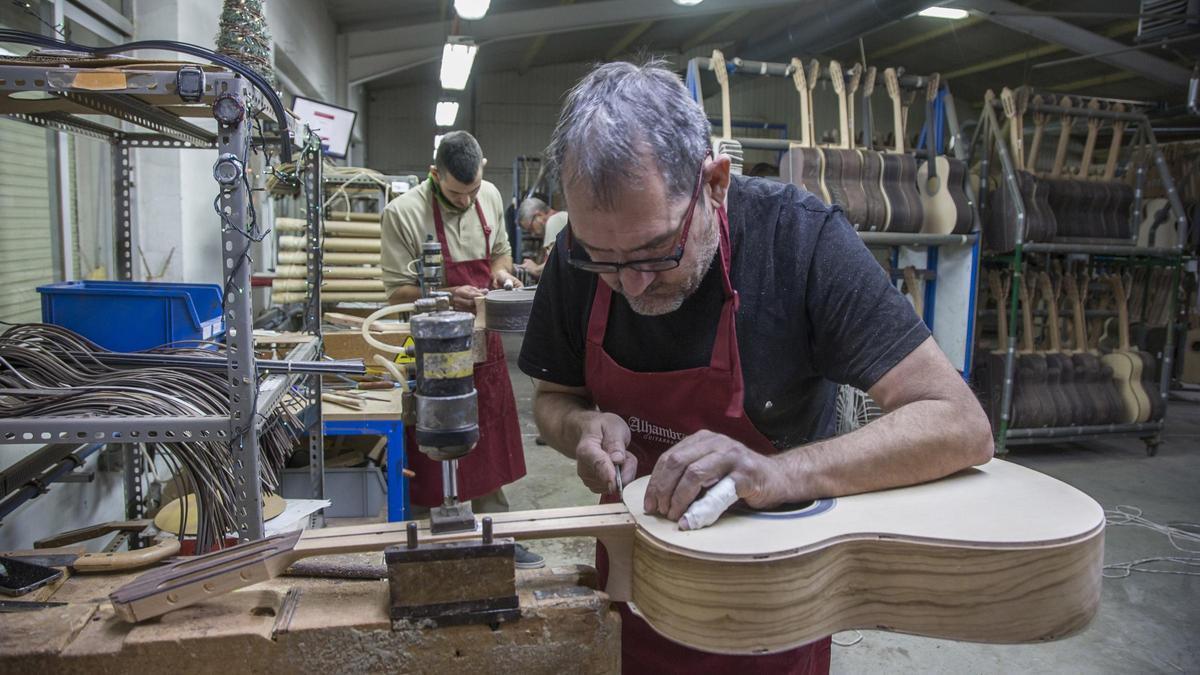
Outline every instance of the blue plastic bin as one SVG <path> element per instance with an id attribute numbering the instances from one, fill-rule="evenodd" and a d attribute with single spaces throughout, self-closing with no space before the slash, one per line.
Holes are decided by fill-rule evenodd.
<path id="1" fill-rule="evenodd" d="M 59 325 L 72 330 L 113 351 L 137 351 L 188 340 L 216 340 L 225 334 L 220 285 L 213 284 L 196 284 L 89 280 L 56 283 L 36 288 L 41 295 L 43 322 Z"/>

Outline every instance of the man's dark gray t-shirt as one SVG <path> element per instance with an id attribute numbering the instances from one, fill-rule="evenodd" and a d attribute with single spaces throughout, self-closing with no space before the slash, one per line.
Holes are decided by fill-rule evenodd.
<path id="1" fill-rule="evenodd" d="M 836 383 L 847 383 L 866 391 L 931 334 L 855 233 L 839 208 L 826 206 L 817 197 L 794 186 L 761 179 L 734 176 L 727 201 L 732 250 L 731 280 L 741 299 L 735 324 L 746 393 L 744 407 L 752 423 L 779 448 L 793 447 L 833 435 Z M 656 317 L 636 314 L 620 294 L 613 293 L 604 348 L 620 366 L 638 372 L 664 372 L 708 365 L 723 299 L 719 262 L 714 261 L 698 289 L 676 311 Z M 521 371 L 535 378 L 571 387 L 585 387 L 585 336 L 598 276 L 568 265 L 564 236 L 560 235 L 539 285 L 519 359 Z"/>

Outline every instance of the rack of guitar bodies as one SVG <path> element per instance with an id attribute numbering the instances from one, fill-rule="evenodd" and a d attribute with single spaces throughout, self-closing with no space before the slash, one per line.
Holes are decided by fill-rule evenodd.
<path id="1" fill-rule="evenodd" d="M 977 176 L 980 207 L 984 249 L 1005 253 L 1025 244 L 1046 243 L 1178 249 L 1183 243 L 1189 210 L 1176 193 L 1146 115 L 1133 104 L 1112 100 L 1088 99 L 1070 95 L 1039 94 L 1026 87 L 1004 88 L 998 93 L 988 90 L 976 138 L 984 138 Z M 1149 164 L 1155 165 L 1166 199 L 1145 199 Z M 1079 134 L 1083 132 L 1082 151 L 1075 153 Z M 1130 161 L 1121 162 L 1127 152 Z"/>
<path id="2" fill-rule="evenodd" d="M 840 62 L 792 59 L 788 64 L 734 59 L 727 62 L 719 50 L 710 58 L 693 58 L 689 63 L 689 84 L 700 101 L 697 70 L 712 70 L 720 85 L 722 96 L 722 138 L 731 138 L 729 73 L 790 78 L 800 100 L 800 139 L 734 138 L 744 148 L 781 151 L 780 179 L 797 185 L 840 207 L 858 231 L 937 235 L 966 235 L 974 230 L 975 221 L 966 162 L 934 152 L 934 161 L 927 161 L 928 152 L 915 150 L 906 142 L 908 113 L 917 100 L 926 108 L 925 137 L 928 146 L 941 129 L 935 129 L 935 108 L 953 110 L 952 98 L 937 74 L 926 76 L 906 74 L 902 68 L 879 69 L 856 64 L 845 68 Z M 890 131 L 885 135 L 877 132 L 871 105 L 877 90 L 885 90 L 890 101 Z M 829 120 L 818 120 L 814 112 L 818 102 L 825 104 L 837 99 L 831 135 L 817 133 Z M 948 115 L 952 136 L 959 134 L 953 114 Z M 830 85 L 817 90 L 818 83 Z"/>
<path id="3" fill-rule="evenodd" d="M 983 325 L 996 327 L 990 347 L 982 343 L 976 357 L 975 386 L 998 434 L 1005 425 L 1010 435 L 1022 430 L 1110 427 L 1114 425 L 1151 426 L 1162 421 L 1165 410 L 1158 357 L 1137 347 L 1131 336 L 1131 320 L 1140 329 L 1139 344 L 1150 344 L 1162 336 L 1169 319 L 1173 271 L 1163 268 L 1076 270 L 1053 261 L 1052 265 L 1028 266 L 1020 276 L 995 266 L 985 271 L 987 284 L 980 301 Z M 1010 343 L 1016 350 L 1011 386 L 1005 391 L 1005 363 Z M 1017 294 L 1011 292 L 1015 277 Z"/>

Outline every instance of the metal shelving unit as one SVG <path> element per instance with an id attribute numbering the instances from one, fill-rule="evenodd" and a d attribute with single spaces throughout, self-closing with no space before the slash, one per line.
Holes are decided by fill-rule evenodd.
<path id="1" fill-rule="evenodd" d="M 1118 436 L 1138 437 L 1146 443 L 1148 455 L 1156 454 L 1166 419 L 1145 423 L 1035 428 L 1010 428 L 1016 350 L 1020 279 L 1024 273 L 1026 253 L 1087 255 L 1093 259 L 1114 261 L 1127 265 L 1155 261 L 1173 269 L 1165 345 L 1163 351 L 1159 387 L 1164 400 L 1168 393 L 1174 350 L 1177 294 L 1184 258 L 1183 243 L 1187 241 L 1187 218 L 1173 179 L 1159 150 L 1152 126 L 1144 113 L 1089 109 L 1082 105 L 1073 109 L 1036 103 L 1030 105 L 1031 111 L 1126 122 L 1137 126 L 1136 141 L 1147 148 L 1162 181 L 1179 230 L 1179 247 L 1172 249 L 1138 247 L 1134 244 L 1137 234 L 1136 214 L 1140 213 L 1146 166 L 1137 166 L 1134 204 L 1131 210 L 1133 240 L 1058 239 L 1048 242 L 1026 242 L 1024 237 L 1027 214 L 1020 192 L 1015 166 L 996 113 L 1003 104 L 998 99 L 991 105 L 984 105 L 970 150 L 974 152 L 978 144 L 982 150 L 980 176 L 988 176 L 993 147 L 1000 160 L 1003 189 L 1007 190 L 1014 206 L 1015 249 L 990 258 L 1011 268 L 1013 281 L 1009 299 L 1008 335 L 1004 337 L 1004 371 L 999 423 L 996 438 L 996 455 L 1005 454 L 1010 446 L 1043 443 L 1049 441 L 1075 441 Z M 987 180 L 981 180 L 980 211 L 986 210 L 988 195 Z"/>
<path id="2" fill-rule="evenodd" d="M 246 161 L 255 123 L 270 122 L 287 125 L 287 120 L 274 120 L 258 92 L 239 75 L 217 66 L 204 66 L 204 89 L 199 101 L 185 102 L 176 92 L 177 66 L 131 60 L 90 68 L 82 58 L 72 62 L 54 59 L 17 59 L 0 65 L 0 113 L 16 120 L 107 141 L 111 144 L 118 278 L 133 278 L 136 195 L 133 148 L 215 149 L 221 157 Z M 252 242 L 249 185 L 240 179 L 219 185 L 218 205 L 222 221 L 222 265 L 226 278 L 223 312 L 226 326 L 227 372 L 231 412 L 230 416 L 75 418 L 34 417 L 0 419 L 0 443 L 124 443 L 127 518 L 142 518 L 142 454 L 132 446 L 144 439 L 162 443 L 174 438 L 208 438 L 228 442 L 236 463 L 238 532 L 243 542 L 263 537 L 258 433 L 262 415 L 303 377 L 310 380 L 306 405 L 320 407 L 320 375 L 271 374 L 259 382 L 254 348 L 249 253 Z M 235 99 L 246 112 L 240 119 L 213 132 L 191 122 L 188 118 L 213 118 L 212 105 L 218 97 Z M 320 146 L 316 153 L 305 152 L 306 176 L 318 197 L 310 206 L 309 242 L 320 235 Z M 309 314 L 305 324 L 316 340 L 293 350 L 286 359 L 295 362 L 320 358 L 319 321 Z M 321 472 L 320 423 L 315 426 L 314 472 Z M 309 282 L 319 294 L 320 259 L 309 265 Z M 41 92 L 42 98 L 11 98 L 15 92 Z M 320 474 L 313 480 L 315 496 L 322 496 Z M 148 131 L 134 133 L 122 128 L 122 122 Z"/>

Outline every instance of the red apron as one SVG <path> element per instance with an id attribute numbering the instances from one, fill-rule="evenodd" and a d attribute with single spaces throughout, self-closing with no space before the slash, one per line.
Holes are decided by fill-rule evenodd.
<path id="1" fill-rule="evenodd" d="M 465 502 L 491 493 L 525 475 L 526 469 L 516 405 L 500 334 L 488 331 L 487 336 L 487 360 L 474 366 L 474 380 L 478 395 L 480 439 L 475 448 L 458 463 L 459 498 Z M 441 212 L 435 196 L 431 195 L 436 234 L 442 248 L 446 286 L 470 285 L 487 289 L 491 284 L 490 243 L 491 230 L 477 199 L 474 206 L 485 235 L 485 254 L 483 258 L 453 262 L 447 241 Z M 405 429 L 408 467 L 417 474 L 410 481 L 410 502 L 430 508 L 443 503 L 442 471 L 441 463 L 430 459 L 418 450 L 412 425 Z"/>
<path id="2" fill-rule="evenodd" d="M 632 429 L 628 451 L 637 457 L 638 477 L 650 474 L 659 456 L 684 437 L 704 429 L 724 434 L 761 453 L 770 455 L 777 451 L 748 418 L 743 407 L 744 383 L 741 371 L 734 318 L 738 303 L 738 293 L 732 288 L 729 275 L 730 251 L 728 220 L 724 208 L 718 209 L 720 225 L 720 255 L 725 296 L 709 366 L 676 371 L 641 373 L 622 368 L 603 349 L 612 292 L 611 287 L 601 279 L 597 284 L 588 326 L 585 350 L 586 387 L 600 410 L 621 416 Z M 622 618 L 622 673 L 729 673 L 740 675 L 751 673 L 827 673 L 830 661 L 830 638 L 781 653 L 761 656 L 735 656 L 704 653 L 669 641 L 657 633 L 642 619 L 632 614 L 625 602 L 617 604 Z M 602 546 L 598 546 L 597 565 L 602 583 L 607 577 L 607 557 Z M 617 502 L 616 495 L 606 495 L 601 502 Z"/>

